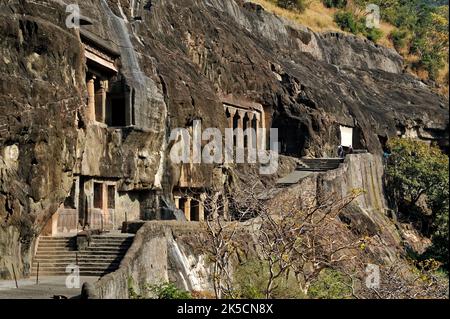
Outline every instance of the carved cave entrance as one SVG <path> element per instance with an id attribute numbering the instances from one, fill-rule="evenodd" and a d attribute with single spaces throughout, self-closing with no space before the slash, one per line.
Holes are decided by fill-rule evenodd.
<path id="1" fill-rule="evenodd" d="M 115 181 L 97 179 L 81 176 L 74 178 L 72 187 L 68 196 L 60 207 L 47 224 L 42 235 L 52 235 L 54 236 L 68 234 L 75 234 L 85 229 L 105 231 L 110 231 L 120 226 L 116 219 L 115 212 L 118 193 Z"/>

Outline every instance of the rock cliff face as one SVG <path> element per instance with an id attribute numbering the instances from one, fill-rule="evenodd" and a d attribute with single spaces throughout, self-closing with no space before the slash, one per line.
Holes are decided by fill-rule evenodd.
<path id="1" fill-rule="evenodd" d="M 66 28 L 68 0 L 0 0 L 0 221 L 0 277 L 11 277 L 13 264 L 18 273 L 28 276 L 35 237 L 39 234 L 70 192 L 75 175 L 116 180 L 122 206 L 129 206 L 139 198 L 153 199 L 141 202 L 141 210 L 151 210 L 160 204 L 152 195 L 170 198 L 173 186 L 180 182 L 180 168 L 168 160 L 170 129 L 190 126 L 194 119 L 202 119 L 204 127 L 226 128 L 228 124 L 220 97 L 231 95 L 240 100 L 260 103 L 270 118 L 269 125 L 278 128 L 283 153 L 296 156 L 332 156 L 339 141 L 339 125 L 356 127 L 358 146 L 376 154 L 381 152 L 380 140 L 397 135 L 408 135 L 436 141 L 443 147 L 448 147 L 448 101 L 421 82 L 402 72 L 402 62 L 399 54 L 355 37 L 334 33 L 318 34 L 269 14 L 257 5 L 239 0 L 181 0 L 177 1 L 91 0 L 78 1 L 83 19 L 92 23 L 81 27 L 119 50 L 122 81 L 133 96 L 134 124 L 122 129 L 93 125 L 88 121 L 87 110 L 86 64 L 79 30 Z M 192 182 L 205 187 L 223 183 L 211 166 L 191 168 Z"/>
<path id="2" fill-rule="evenodd" d="M 199 223 L 167 222 L 130 223 L 129 230 L 137 232 L 133 245 L 122 262 L 119 270 L 104 277 L 95 284 L 93 297 L 108 299 L 130 298 L 130 289 L 139 295 L 147 295 L 149 285 L 157 285 L 168 281 L 174 282 L 180 289 L 213 296 L 212 272 L 213 265 L 209 254 L 214 246 L 211 242 L 211 238 L 207 233 L 207 227 Z M 380 159 L 370 154 L 350 155 L 338 169 L 324 173 L 316 173 L 302 180 L 299 184 L 287 188 L 273 189 L 268 205 L 275 214 L 279 212 L 280 203 L 296 203 L 310 197 L 317 198 L 319 206 L 329 193 L 336 193 L 345 196 L 355 189 L 365 190 L 356 202 L 342 211 L 336 224 L 344 227 L 336 227 L 333 238 L 343 244 L 365 237 L 371 238 L 371 245 L 358 252 L 355 258 L 380 265 L 399 263 L 399 256 L 403 255 L 403 242 L 400 233 L 385 213 L 386 207 L 382 193 L 382 175 L 383 167 Z M 235 267 L 240 262 L 253 259 L 258 248 L 258 242 L 251 231 L 259 227 L 257 222 L 253 224 L 245 224 L 238 229 L 234 241 L 240 248 L 229 258 Z M 345 268 L 364 272 L 360 264 L 352 269 L 352 261 L 346 261 Z"/>

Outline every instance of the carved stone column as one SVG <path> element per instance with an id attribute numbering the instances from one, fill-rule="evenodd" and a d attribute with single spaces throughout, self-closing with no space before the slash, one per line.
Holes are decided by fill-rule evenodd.
<path id="1" fill-rule="evenodd" d="M 204 204 L 207 197 L 206 194 L 202 193 L 200 196 L 199 207 L 199 221 L 201 222 L 205 220 L 205 208 Z"/>
<path id="2" fill-rule="evenodd" d="M 244 126 L 244 119 L 246 112 L 244 111 L 239 110 L 238 113 L 239 117 L 238 122 L 238 128 L 242 130 Z M 237 137 L 237 147 L 244 147 L 244 136 L 243 134 L 239 134 Z"/>
<path id="3" fill-rule="evenodd" d="M 180 197 L 176 196 L 174 196 L 174 200 L 175 206 L 177 209 L 180 209 Z"/>
<path id="4" fill-rule="evenodd" d="M 234 118 L 236 113 L 236 109 L 229 107 L 227 109 L 230 115 L 229 122 L 229 128 L 233 128 L 234 130 Z"/>
<path id="5" fill-rule="evenodd" d="M 191 221 L 191 198 L 186 198 L 184 210 L 185 216 L 187 221 Z"/>
<path id="6" fill-rule="evenodd" d="M 252 148 L 255 149 L 257 145 L 257 126 L 255 127 L 253 127 L 253 122 L 256 117 L 256 114 L 253 112 L 249 112 L 248 115 L 248 122 L 247 127 L 252 129 L 252 136 L 250 136 L 248 137 L 248 141 L 249 141 L 247 146 Z"/>
<path id="7" fill-rule="evenodd" d="M 96 77 L 93 75 L 88 79 L 87 83 L 88 101 L 88 105 L 87 116 L 88 120 L 92 122 L 95 121 L 95 81 Z"/>
<path id="8" fill-rule="evenodd" d="M 108 82 L 107 80 L 103 80 L 101 81 L 100 82 L 100 90 L 101 98 L 100 113 L 100 117 L 99 122 L 104 123 L 106 123 L 106 96 L 108 88 Z"/>
<path id="9" fill-rule="evenodd" d="M 255 114 L 256 120 L 256 135 L 257 147 L 259 150 L 264 149 L 265 149 L 266 144 L 265 146 L 264 129 L 262 128 L 261 121 L 261 115 L 262 114 L 259 113 Z"/>

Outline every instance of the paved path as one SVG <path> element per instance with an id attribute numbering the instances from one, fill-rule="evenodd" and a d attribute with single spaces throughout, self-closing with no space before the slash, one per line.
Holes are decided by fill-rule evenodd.
<path id="1" fill-rule="evenodd" d="M 66 287 L 66 276 L 59 276 L 57 277 L 40 277 L 38 286 L 36 283 L 36 278 L 32 277 L 29 279 L 23 279 L 18 281 L 19 289 L 16 288 L 14 280 L 7 280 L 9 281 L 0 280 L 0 299 L 52 299 L 54 295 L 65 296 L 68 298 L 75 298 L 79 296 L 81 292 L 81 287 L 84 282 L 93 283 L 99 279 L 99 277 L 80 277 L 80 289 L 70 289 Z"/>

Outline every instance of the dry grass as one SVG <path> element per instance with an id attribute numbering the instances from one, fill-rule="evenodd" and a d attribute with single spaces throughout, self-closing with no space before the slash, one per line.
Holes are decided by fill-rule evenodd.
<path id="1" fill-rule="evenodd" d="M 322 4 L 321 0 L 311 0 L 308 8 L 303 13 L 295 12 L 278 7 L 275 0 L 251 0 L 251 1 L 264 7 L 266 11 L 271 12 L 281 17 L 291 20 L 308 27 L 317 32 L 326 31 L 340 31 L 339 27 L 336 24 L 333 17 L 336 10 L 327 8 Z"/>
<path id="2" fill-rule="evenodd" d="M 340 29 L 334 21 L 334 15 L 337 10 L 335 9 L 326 8 L 323 4 L 321 0 L 309 0 L 309 5 L 305 12 L 301 13 L 288 10 L 281 8 L 276 5 L 276 0 L 250 0 L 250 1 L 260 5 L 267 11 L 275 14 L 279 16 L 310 28 L 311 29 L 316 32 L 335 31 L 346 33 Z M 383 37 L 377 43 L 381 45 L 390 48 L 394 48 L 393 42 L 389 38 L 390 33 L 395 29 L 395 26 L 385 22 L 381 22 L 380 28 L 383 33 Z M 438 90 L 441 93 L 448 94 L 448 77 L 449 67 L 448 64 L 442 69 L 436 82 L 441 84 L 444 87 Z M 418 57 L 412 55 L 408 55 L 407 52 L 399 52 L 405 58 L 405 62 L 408 64 L 418 61 Z M 418 71 L 409 69 L 408 71 L 414 75 L 422 79 L 428 79 L 428 73 L 424 71 Z M 348 9 L 358 15 L 362 14 L 361 10 L 358 9 L 350 0 Z"/>
<path id="3" fill-rule="evenodd" d="M 337 9 L 325 7 L 321 0 L 309 0 L 309 6 L 303 13 L 295 12 L 281 8 L 276 5 L 276 0 L 250 0 L 264 7 L 269 12 L 276 14 L 276 15 L 298 23 L 307 27 L 317 32 L 332 31 L 336 31 L 343 32 L 334 21 L 334 14 L 336 13 Z M 382 22 L 380 28 L 383 32 L 384 36 L 379 42 L 380 45 L 392 48 L 393 46 L 392 42 L 389 38 L 390 33 L 395 27 L 387 23 Z"/>
<path id="4" fill-rule="evenodd" d="M 390 24 L 385 22 L 381 22 L 380 27 L 380 29 L 383 33 L 383 37 L 379 40 L 378 44 L 385 46 L 385 47 L 394 48 L 393 42 L 390 40 L 389 36 L 392 31 L 396 29 L 393 25 Z"/>

